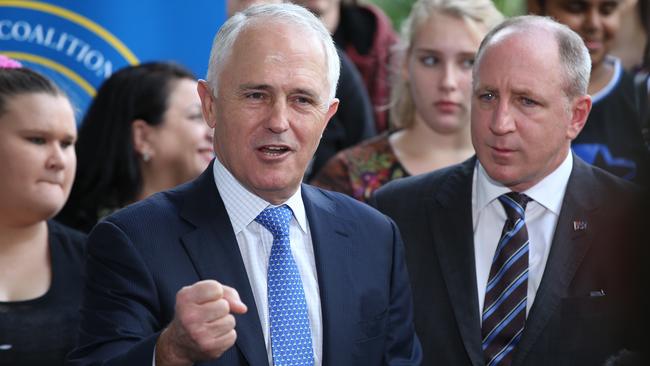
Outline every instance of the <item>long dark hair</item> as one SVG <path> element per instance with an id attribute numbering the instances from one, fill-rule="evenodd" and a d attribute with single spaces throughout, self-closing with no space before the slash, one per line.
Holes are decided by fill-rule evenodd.
<path id="1" fill-rule="evenodd" d="M 160 62 L 151 62 L 124 68 L 111 75 L 102 85 L 83 119 L 76 148 L 78 164 L 75 180 L 69 200 L 57 218 L 59 221 L 83 231 L 89 231 L 103 214 L 101 212 L 114 210 L 134 201 L 142 188 L 142 177 L 132 137 L 132 121 L 140 119 L 151 125 L 160 125 L 167 107 L 168 97 L 176 80 L 188 78 L 194 80 L 195 76 L 188 70 L 176 64 Z"/>

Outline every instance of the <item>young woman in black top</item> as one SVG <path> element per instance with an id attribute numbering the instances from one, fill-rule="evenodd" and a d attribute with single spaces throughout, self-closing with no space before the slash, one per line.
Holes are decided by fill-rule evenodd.
<path id="1" fill-rule="evenodd" d="M 73 109 L 67 97 L 46 78 L 10 59 L 0 55 L 0 181 L 0 365 L 62 365 L 66 354 L 75 344 L 81 294 L 81 266 L 84 235 L 50 220 L 63 206 L 69 194 L 75 173 L 76 159 L 74 148 L 77 133 Z"/>

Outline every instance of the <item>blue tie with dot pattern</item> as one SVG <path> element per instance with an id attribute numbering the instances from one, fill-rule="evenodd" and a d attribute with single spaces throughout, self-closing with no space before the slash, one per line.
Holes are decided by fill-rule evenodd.
<path id="1" fill-rule="evenodd" d="M 273 236 L 273 240 L 268 269 L 268 301 L 273 362 L 275 366 L 299 366 L 313 365 L 314 361 L 310 327 L 305 296 L 299 271 L 291 252 L 289 234 L 289 224 L 293 216 L 291 209 L 286 205 L 275 207 L 270 207 L 262 211 L 254 220 L 270 231 Z"/>

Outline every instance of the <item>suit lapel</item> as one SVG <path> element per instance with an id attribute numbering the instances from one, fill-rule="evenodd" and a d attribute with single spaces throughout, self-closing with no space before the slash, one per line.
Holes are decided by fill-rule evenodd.
<path id="1" fill-rule="evenodd" d="M 573 169 L 570 177 L 550 249 L 542 280 L 536 294 L 534 302 L 526 322 L 525 330 L 513 359 L 513 365 L 523 365 L 527 354 L 535 343 L 540 334 L 559 306 L 562 298 L 566 295 L 568 287 L 572 280 L 592 241 L 591 234 L 588 230 L 577 227 L 575 223 L 588 223 L 596 208 L 593 197 L 589 197 L 589 183 L 591 179 L 591 173 L 587 165 L 574 155 Z"/>
<path id="2" fill-rule="evenodd" d="M 353 230 L 352 223 L 339 217 L 335 213 L 335 203 L 313 187 L 302 185 L 303 199 L 312 239 L 317 270 L 322 314 L 323 336 L 323 365 L 328 364 L 334 365 L 339 364 L 338 360 L 347 358 L 352 349 L 341 349 L 344 344 L 350 345 L 354 342 L 345 341 L 350 338 L 356 321 L 349 310 L 351 306 L 349 291 L 342 290 L 342 286 L 349 286 L 353 283 L 350 272 L 351 257 L 356 256 L 351 251 L 350 235 Z"/>
<path id="3" fill-rule="evenodd" d="M 437 255 L 453 308 L 457 324 L 469 357 L 474 365 L 480 365 L 484 364 L 480 337 L 481 333 L 478 304 L 474 250 L 471 200 L 472 194 L 472 179 L 476 159 L 472 158 L 463 163 L 460 168 L 450 174 L 437 192 L 431 192 L 431 198 L 435 195 L 435 199 L 431 199 L 426 202 L 428 223 L 431 228 L 431 242 L 435 244 Z"/>
<path id="4" fill-rule="evenodd" d="M 189 232 L 182 237 L 182 242 L 201 280 L 214 279 L 237 290 L 241 299 L 247 306 L 248 310 L 246 314 L 236 316 L 237 326 L 237 339 L 236 344 L 250 365 L 268 365 L 268 359 L 262 331 L 253 295 L 245 268 L 231 224 L 224 205 L 214 182 L 212 164 L 208 168 L 189 188 L 182 204 L 181 211 L 181 216 L 197 228 L 193 231 Z"/>

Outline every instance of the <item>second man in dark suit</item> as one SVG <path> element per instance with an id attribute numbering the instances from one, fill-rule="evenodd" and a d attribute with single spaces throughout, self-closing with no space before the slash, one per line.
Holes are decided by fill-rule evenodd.
<path id="1" fill-rule="evenodd" d="M 547 18 L 526 16 L 510 19 L 493 29 L 481 43 L 474 68 L 471 130 L 476 156 L 463 163 L 424 175 L 396 181 L 377 192 L 373 204 L 396 221 L 404 239 L 414 295 L 416 329 L 422 342 L 425 365 L 602 365 L 609 355 L 638 346 L 635 328 L 639 321 L 637 249 L 631 231 L 625 228 L 635 220 L 628 206 L 634 199 L 634 186 L 582 161 L 570 152 L 570 144 L 583 128 L 591 107 L 591 100 L 586 91 L 590 70 L 589 54 L 580 37 L 568 28 Z"/>

